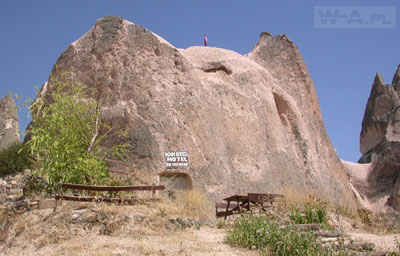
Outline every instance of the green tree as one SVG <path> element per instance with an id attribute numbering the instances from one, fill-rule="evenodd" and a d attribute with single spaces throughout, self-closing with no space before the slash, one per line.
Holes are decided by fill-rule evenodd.
<path id="1" fill-rule="evenodd" d="M 53 192 L 59 182 L 85 184 L 106 184 L 109 180 L 109 174 L 107 170 L 107 164 L 103 159 L 111 154 L 121 154 L 127 149 L 128 145 L 122 144 L 111 147 L 105 147 L 101 144 L 115 127 L 111 127 L 100 119 L 101 104 L 101 90 L 95 90 L 75 82 L 68 78 L 70 73 L 59 73 L 59 78 L 51 77 L 46 94 L 41 96 L 39 91 L 36 100 L 31 104 L 30 109 L 33 121 L 27 132 L 28 139 L 27 146 L 37 162 L 37 169 L 35 173 L 42 176 L 48 183 L 48 192 Z"/>
<path id="2" fill-rule="evenodd" d="M 31 168 L 32 164 L 28 150 L 26 150 L 20 142 L 17 142 L 12 144 L 6 148 L 0 151 L 0 177 L 11 174 L 17 173 L 27 169 Z"/>

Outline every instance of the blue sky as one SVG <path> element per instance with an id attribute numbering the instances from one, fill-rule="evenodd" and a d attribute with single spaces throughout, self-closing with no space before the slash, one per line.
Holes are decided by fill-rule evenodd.
<path id="1" fill-rule="evenodd" d="M 42 0 L 32 1 L 5 1 L 0 2 L 0 97 L 5 96 L 10 91 L 24 97 L 34 98 L 35 94 L 35 86 L 39 86 L 48 79 L 49 74 L 56 60 L 69 44 L 78 39 L 92 27 L 97 19 L 110 14 L 120 16 L 132 22 L 143 26 L 161 36 L 178 48 L 185 48 L 203 43 L 203 34 L 207 33 L 209 45 L 232 50 L 242 54 L 248 53 L 258 41 L 260 32 L 267 31 L 274 35 L 285 34 L 297 45 L 306 63 L 316 88 L 326 128 L 334 146 L 343 160 L 357 161 L 360 156 L 359 149 L 359 135 L 365 107 L 376 72 L 381 72 L 386 82 L 391 83 L 395 71 L 400 63 L 400 24 L 396 24 L 393 28 L 349 28 L 344 25 L 340 28 L 314 28 L 314 8 L 321 6 L 333 6 L 332 10 L 344 10 L 342 6 L 351 6 L 361 17 L 354 17 L 368 20 L 361 9 L 370 6 L 388 6 L 396 9 L 396 19 L 388 19 L 399 23 L 399 4 L 396 0 L 310 1 L 276 1 L 258 0 L 242 1 L 230 0 L 174 1 L 94 0 L 46 1 Z M 23 131 L 29 122 L 26 118 L 26 111 L 19 111 L 20 127 Z M 378 25 L 384 14 L 390 14 L 383 11 L 374 16 Z"/>

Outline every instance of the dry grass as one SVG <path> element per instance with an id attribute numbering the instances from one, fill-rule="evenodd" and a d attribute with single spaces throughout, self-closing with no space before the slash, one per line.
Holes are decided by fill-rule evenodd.
<path id="1" fill-rule="evenodd" d="M 14 225 L 15 232 L 15 236 L 19 236 L 21 233 L 25 231 L 25 222 L 24 215 L 19 215 Z"/>
<path id="2" fill-rule="evenodd" d="M 194 190 L 183 191 L 179 191 L 175 192 L 173 197 L 168 197 L 168 195 L 164 194 L 161 197 L 161 201 L 158 205 L 160 215 L 179 215 L 194 218 L 214 220 L 215 218 L 215 214 L 214 207 L 213 203 L 205 193 L 199 190 L 194 189 Z"/>
<path id="3" fill-rule="evenodd" d="M 284 196 L 284 205 L 287 206 L 302 206 L 311 201 L 309 200 L 315 195 L 313 194 L 312 194 L 304 192 L 290 188 L 286 188 L 282 193 Z"/>
<path id="4" fill-rule="evenodd" d="M 178 204 L 181 208 L 183 213 L 189 216 L 201 218 L 210 218 L 210 213 L 213 213 L 211 204 L 211 203 L 208 197 L 204 192 L 197 190 L 189 190 L 191 191 L 187 191 L 181 195 L 181 197 L 177 199 Z"/>
<path id="5" fill-rule="evenodd" d="M 290 209 L 294 207 L 299 207 L 301 210 L 306 204 L 315 205 L 326 205 L 328 211 L 336 214 L 338 213 L 346 218 L 355 219 L 357 218 L 357 214 L 347 207 L 339 204 L 338 200 L 329 200 L 326 198 L 319 195 L 315 192 L 306 192 L 288 188 L 282 193 L 285 196 L 283 205 L 286 210 Z"/>
<path id="6" fill-rule="evenodd" d="M 0 210 L 0 242 L 5 241 L 7 238 L 9 230 L 8 230 L 15 217 L 11 214 L 10 213 L 5 207 L 1 207 Z"/>
<path id="7" fill-rule="evenodd" d="M 282 193 L 284 196 L 284 205 L 290 207 L 298 207 L 302 208 L 307 204 L 315 205 L 322 204 L 330 204 L 327 199 L 318 195 L 317 193 L 311 192 L 305 192 L 288 188 Z"/>
<path id="8" fill-rule="evenodd" d="M 358 213 L 362 222 L 364 225 L 363 229 L 367 232 L 374 234 L 380 235 L 395 234 L 400 234 L 400 221 L 399 217 L 393 216 L 389 216 L 383 213 L 379 214 L 375 214 L 367 209 L 358 209 Z"/>

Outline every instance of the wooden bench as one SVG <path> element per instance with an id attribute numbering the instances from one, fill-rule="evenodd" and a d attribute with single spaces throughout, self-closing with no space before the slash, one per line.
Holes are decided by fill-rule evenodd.
<path id="1" fill-rule="evenodd" d="M 228 211 L 226 211 L 228 204 L 229 203 L 223 202 L 217 203 L 216 201 L 215 205 L 216 213 L 216 217 L 223 217 L 228 216 L 233 214 L 233 209 L 237 207 L 239 205 L 236 203 L 231 203 L 229 206 L 229 207 Z"/>
<path id="2" fill-rule="evenodd" d="M 272 206 L 274 202 L 280 202 L 283 200 L 284 196 L 280 194 L 266 194 L 252 193 L 248 193 L 248 203 L 249 201 L 248 207 L 250 207 L 250 203 L 251 203 L 257 206 L 261 206 L 264 210 L 264 203 L 268 203 Z"/>
<path id="3" fill-rule="evenodd" d="M 228 203 L 224 203 L 225 211 L 218 211 L 218 208 L 223 208 L 221 203 L 218 205 L 222 207 L 217 207 L 216 203 L 216 217 L 225 217 L 225 220 L 229 216 L 234 214 L 236 212 L 241 213 L 244 209 L 250 211 L 251 208 L 256 207 L 261 207 L 261 209 L 265 211 L 265 203 L 269 203 L 269 206 L 273 206 L 273 202 L 279 202 L 285 196 L 278 194 L 253 193 L 249 193 L 246 195 L 234 195 L 223 199 Z"/>
<path id="4" fill-rule="evenodd" d="M 135 198 L 116 198 L 94 197 L 70 196 L 61 194 L 63 189 L 69 189 L 85 191 L 95 191 L 99 192 L 103 191 L 108 192 L 134 191 L 151 191 L 152 198 L 147 199 L 141 201 L 154 201 L 157 198 L 154 198 L 155 191 L 159 190 L 163 190 L 166 188 L 163 186 L 95 186 L 75 184 L 63 183 L 59 183 L 58 186 L 57 193 L 55 197 L 56 200 L 60 200 L 79 201 L 83 202 L 102 201 L 112 203 L 122 203 L 126 202 L 127 203 L 138 202 L 142 200 Z"/>

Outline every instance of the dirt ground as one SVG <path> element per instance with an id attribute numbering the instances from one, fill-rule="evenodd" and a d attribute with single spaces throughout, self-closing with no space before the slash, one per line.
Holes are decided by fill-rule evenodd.
<path id="1" fill-rule="evenodd" d="M 100 204 L 73 204 L 65 203 L 55 209 L 33 210 L 11 217 L 4 213 L 4 208 L 0 218 L 3 224 L 12 218 L 12 224 L 0 244 L 0 255 L 43 255 L 47 256 L 56 255 L 172 255 L 259 255 L 258 251 L 236 248 L 230 246 L 224 242 L 227 230 L 217 228 L 215 218 L 205 215 L 210 210 L 186 210 L 181 207 L 171 207 L 169 202 L 144 205 L 123 206 Z M 396 251 L 396 237 L 400 242 L 400 235 L 380 235 L 369 234 L 353 228 L 345 232 L 357 241 L 374 243 L 378 249 Z M 176 226 L 172 220 L 177 218 L 186 219 L 207 220 L 204 225 L 186 227 Z M 352 226 L 348 222 L 347 227 Z"/>
<path id="2" fill-rule="evenodd" d="M 7 234 L 7 238 L 0 242 L 0 255 L 86 255 L 232 255 L 259 255 L 256 251 L 230 247 L 223 241 L 227 230 L 215 228 L 215 220 L 207 220 L 209 224 L 183 228 L 172 223 L 170 219 L 183 218 L 201 220 L 203 216 L 199 211 L 195 217 L 191 214 L 182 214 L 182 209 L 162 203 L 150 205 L 125 206 L 85 204 L 65 204 L 57 208 L 55 212 L 51 209 L 37 210 L 26 212 L 21 215 L 13 217 L 13 223 Z"/>

